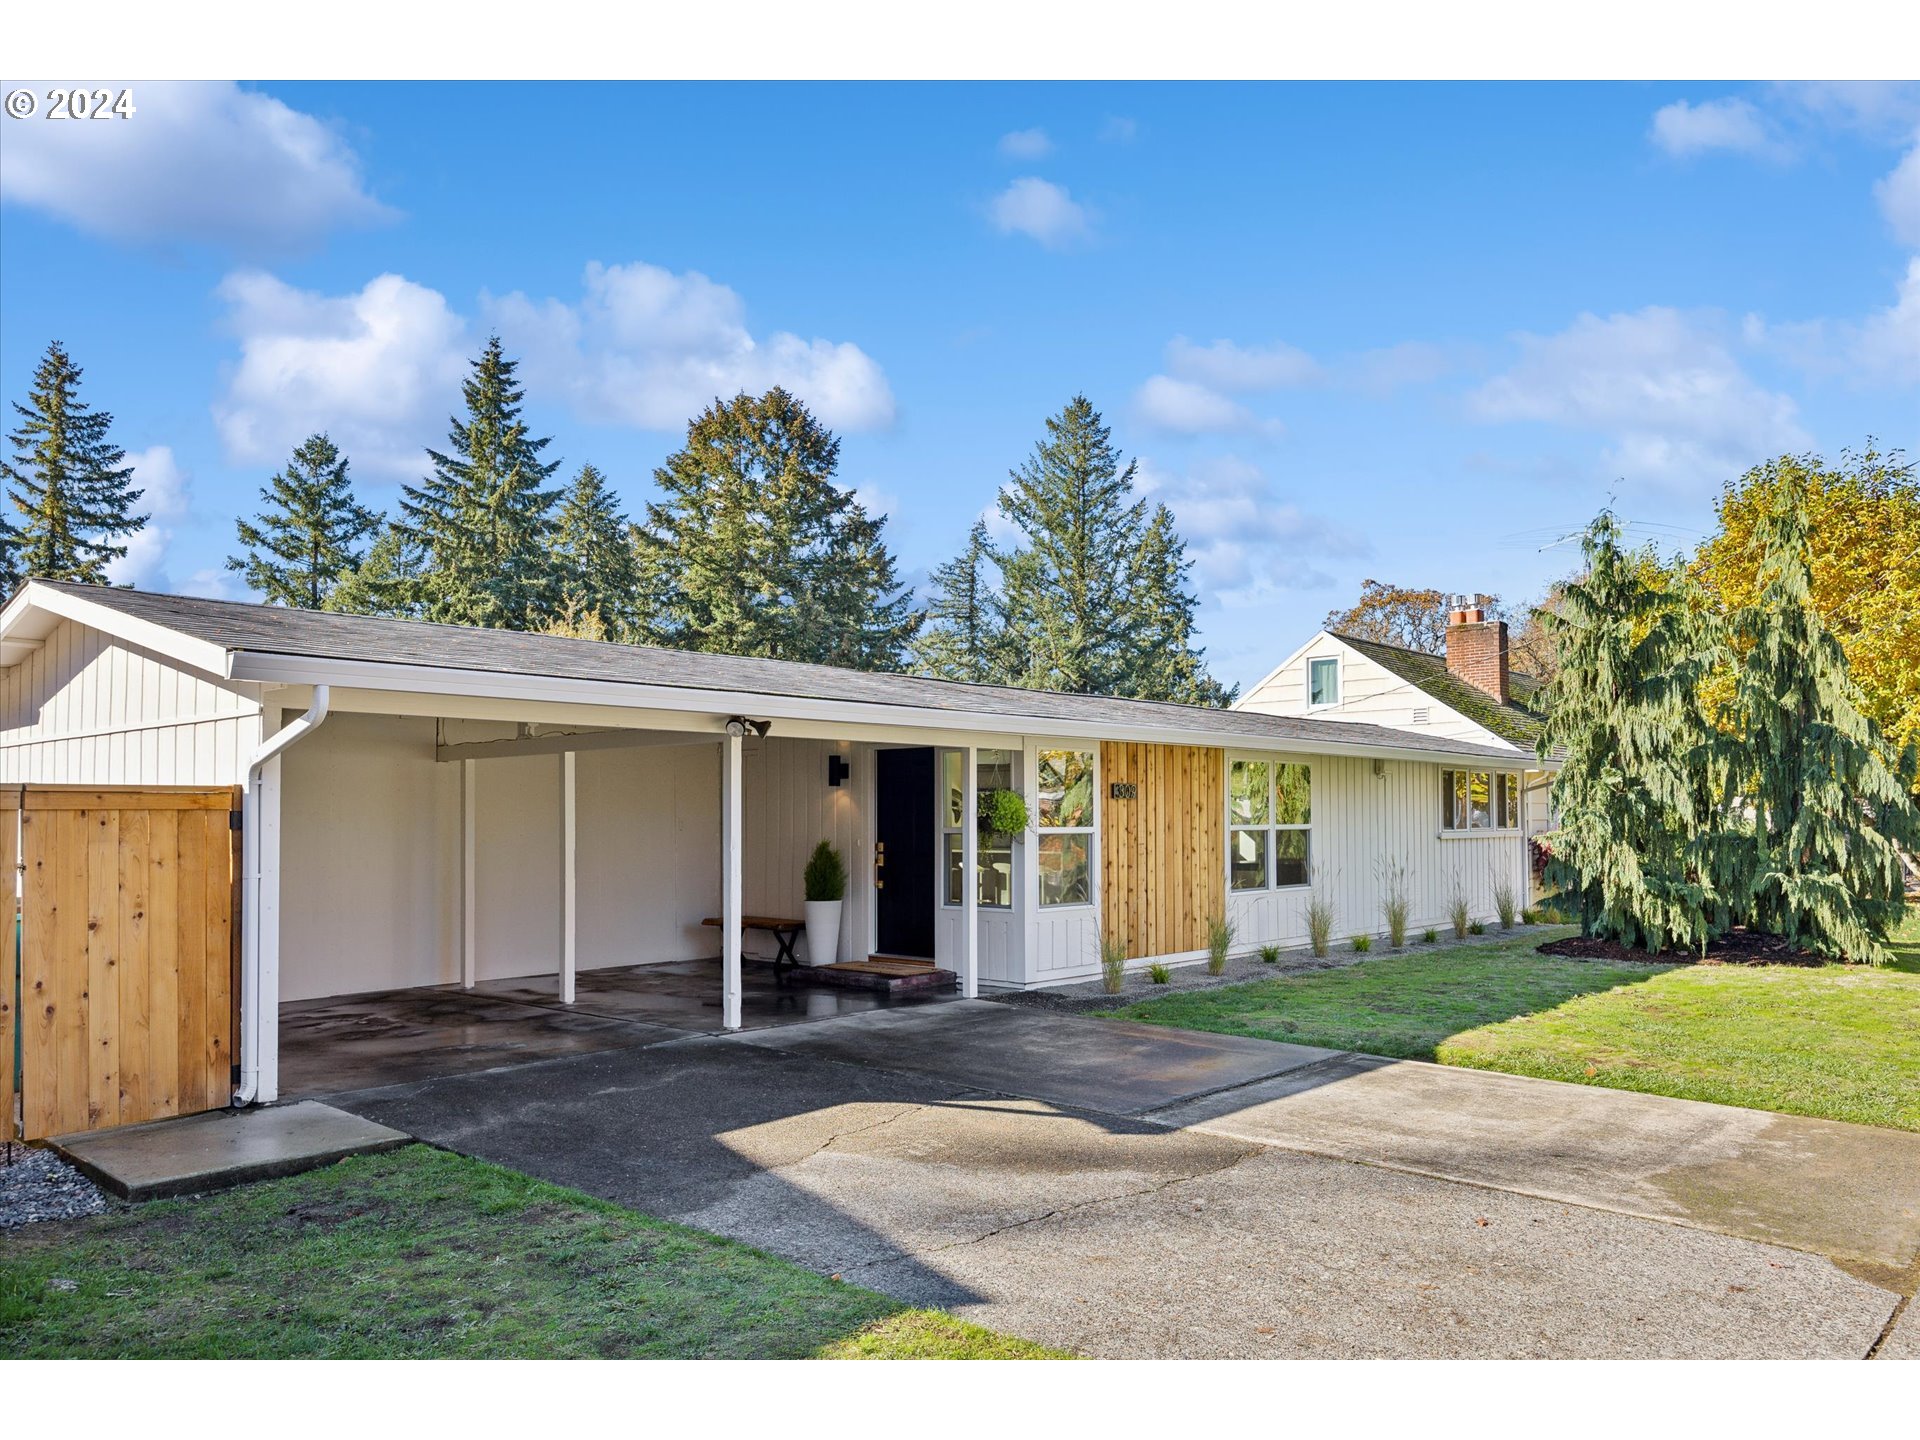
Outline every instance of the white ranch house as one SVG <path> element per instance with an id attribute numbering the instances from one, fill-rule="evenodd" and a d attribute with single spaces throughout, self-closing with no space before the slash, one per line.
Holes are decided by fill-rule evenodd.
<path id="1" fill-rule="evenodd" d="M 1202 959 L 1208 918 L 1229 916 L 1239 949 L 1304 944 L 1306 900 L 1317 891 L 1334 901 L 1340 936 L 1380 929 L 1380 867 L 1408 868 L 1415 929 L 1442 923 L 1456 886 L 1489 918 L 1496 882 L 1526 890 L 1520 777 L 1542 770 L 1504 738 L 1394 709 L 1364 653 L 1322 634 L 1230 711 L 1050 693 L 33 580 L 0 615 L 0 776 L 28 823 L 45 808 L 177 803 L 173 789 L 232 790 L 242 819 L 236 874 L 233 1093 L 242 1103 L 279 1097 L 282 1007 L 338 996 L 544 977 L 569 1002 L 580 977 L 616 967 L 711 963 L 716 1029 L 754 1023 L 741 978 L 774 950 L 743 918 L 799 916 L 803 861 L 821 838 L 839 847 L 850 875 L 837 960 L 890 956 L 953 971 L 960 994 L 1081 982 L 1098 974 L 1096 930 L 1123 938 L 1134 965 Z M 42 886 L 49 910 L 88 903 L 83 882 L 66 903 L 50 870 L 66 863 L 45 825 L 27 845 L 26 925 Z M 1016 790 L 1031 812 L 1024 833 L 996 839 L 969 822 L 981 789 Z M 108 1025 L 101 994 L 38 1011 L 29 993 L 21 1025 Z M 1339 704 L 1296 704 L 1304 669 L 1327 654 L 1340 665 Z M 95 1075 L 92 1114 L 138 1118 L 123 1084 Z M 162 1027 L 156 990 L 125 1000 L 111 1024 Z M 1493 776 L 1491 802 L 1459 810 L 1448 803 L 1458 777 Z M 131 824 L 121 835 L 122 949 L 147 917 L 125 906 Z M 102 939 L 69 929 L 65 943 L 93 949 L 94 991 L 101 991 Z M 212 1063 L 226 1064 L 218 1016 L 203 1023 Z M 96 830 L 93 875 L 114 873 Z"/>

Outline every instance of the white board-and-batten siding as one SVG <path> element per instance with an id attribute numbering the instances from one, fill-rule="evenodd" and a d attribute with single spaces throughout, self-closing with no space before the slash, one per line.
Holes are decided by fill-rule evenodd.
<path id="1" fill-rule="evenodd" d="M 243 783 L 248 759 L 261 742 L 261 706 L 243 688 L 185 669 L 175 661 L 68 620 L 56 626 L 32 655 L 0 673 L 0 783 L 111 785 L 225 786 Z"/>

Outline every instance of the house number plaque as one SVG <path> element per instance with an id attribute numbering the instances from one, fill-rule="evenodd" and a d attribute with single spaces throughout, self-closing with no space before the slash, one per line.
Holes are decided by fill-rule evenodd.
<path id="1" fill-rule="evenodd" d="M 1116 782 L 1111 783 L 1109 789 L 1109 798 L 1115 800 L 1132 800 L 1137 798 L 1137 786 L 1135 782 Z"/>

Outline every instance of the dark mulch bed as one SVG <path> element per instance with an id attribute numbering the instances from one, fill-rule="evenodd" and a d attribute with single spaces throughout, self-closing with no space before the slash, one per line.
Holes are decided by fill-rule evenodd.
<path id="1" fill-rule="evenodd" d="M 1653 953 L 1609 940 L 1577 936 L 1541 943 L 1538 952 L 1550 956 L 1632 963 L 1774 965 L 1820 966 L 1828 963 L 1823 956 L 1791 948 L 1782 937 L 1735 929 L 1707 946 L 1704 953 L 1690 950 Z"/>

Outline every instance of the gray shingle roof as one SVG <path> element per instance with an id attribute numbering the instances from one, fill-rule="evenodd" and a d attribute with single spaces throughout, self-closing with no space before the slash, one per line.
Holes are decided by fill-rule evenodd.
<path id="1" fill-rule="evenodd" d="M 1339 722 L 1106 697 L 968 684 L 917 676 L 873 673 L 785 661 L 673 650 L 569 638 L 62 583 L 54 587 L 228 650 L 304 658 L 457 669 L 479 672 L 886 705 L 949 712 L 960 718 L 978 713 L 1084 727 L 1096 739 L 1103 726 L 1183 730 L 1229 743 L 1234 739 L 1299 742 L 1476 756 L 1501 755 L 1498 749 L 1355 722 Z"/>
<path id="2" fill-rule="evenodd" d="M 1339 640 L 1457 712 L 1518 747 L 1532 752 L 1541 732 L 1542 716 L 1521 704 L 1502 702 L 1449 671 L 1445 657 L 1339 632 L 1330 632 Z M 1531 696 L 1541 687 L 1530 676 L 1510 675 L 1509 687 L 1511 694 Z"/>

